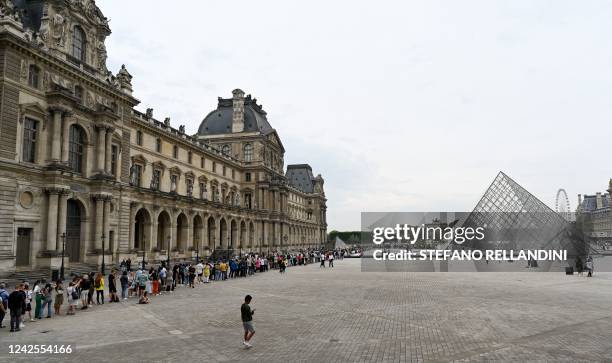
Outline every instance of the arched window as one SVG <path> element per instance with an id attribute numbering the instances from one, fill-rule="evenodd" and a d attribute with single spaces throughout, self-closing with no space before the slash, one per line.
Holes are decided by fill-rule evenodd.
<path id="1" fill-rule="evenodd" d="M 248 143 L 250 144 L 245 144 L 244 149 L 244 161 L 250 162 L 251 160 L 252 162 L 253 148 L 252 144 Z"/>
<path id="2" fill-rule="evenodd" d="M 162 142 L 160 138 L 157 138 L 156 141 L 156 151 L 159 153 L 161 153 L 162 147 Z"/>
<path id="3" fill-rule="evenodd" d="M 39 88 L 40 73 L 40 69 L 35 65 L 30 65 L 29 67 L 28 80 L 28 85 L 31 87 L 35 88 Z"/>
<path id="4" fill-rule="evenodd" d="M 226 144 L 227 145 L 223 145 L 222 149 L 222 153 L 229 156 L 230 154 L 230 145 Z"/>
<path id="5" fill-rule="evenodd" d="M 69 166 L 73 171 L 78 173 L 82 173 L 83 169 L 84 144 L 85 139 L 84 132 L 82 128 L 76 125 L 72 125 L 70 128 L 69 139 Z"/>
<path id="6" fill-rule="evenodd" d="M 85 60 L 86 49 L 85 48 L 85 34 L 82 28 L 78 26 L 75 26 L 73 31 L 72 38 L 72 56 L 83 63 Z"/>

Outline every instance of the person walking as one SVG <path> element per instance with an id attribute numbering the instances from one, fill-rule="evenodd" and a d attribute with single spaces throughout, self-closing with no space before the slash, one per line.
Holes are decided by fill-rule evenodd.
<path id="1" fill-rule="evenodd" d="M 204 266 L 202 262 L 198 260 L 198 265 L 197 263 L 196 267 L 197 283 L 199 284 L 203 283 L 203 277 L 202 279 L 203 274 Z"/>
<path id="2" fill-rule="evenodd" d="M 334 253 L 330 253 L 329 258 L 329 267 L 332 268 L 335 266 L 333 264 L 334 260 Z"/>
<path id="3" fill-rule="evenodd" d="M 24 291 L 26 295 L 26 308 L 24 312 L 23 311 L 24 317 L 24 319 L 21 321 L 25 320 L 25 314 L 27 313 L 29 318 L 30 323 L 31 322 L 35 321 L 33 320 L 31 310 L 32 312 L 32 299 L 33 295 L 28 283 L 24 283 Z"/>
<path id="4" fill-rule="evenodd" d="M 250 341 L 255 334 L 255 330 L 253 322 L 253 314 L 255 313 L 255 309 L 251 309 L 250 304 L 252 300 L 251 295 L 246 295 L 244 302 L 241 307 L 241 318 L 243 323 L 244 333 L 244 340 L 243 344 L 245 345 L 247 349 L 252 347 Z"/>
<path id="5" fill-rule="evenodd" d="M 96 301 L 97 305 L 104 304 L 104 278 L 101 273 L 97 272 L 94 282 L 94 286 L 96 291 Z"/>
<path id="6" fill-rule="evenodd" d="M 209 283 L 210 273 L 210 264 L 208 263 L 204 265 L 203 273 L 204 275 L 204 283 Z"/>
<path id="7" fill-rule="evenodd" d="M 89 279 L 89 275 L 83 275 L 83 276 L 79 283 L 78 287 L 80 288 L 81 294 L 82 305 L 81 310 L 86 310 L 89 306 L 89 294 L 90 288 L 92 284 L 91 280 Z"/>
<path id="8" fill-rule="evenodd" d="M 587 272 L 588 272 L 587 277 L 592 277 L 592 276 L 594 269 L 594 263 L 591 255 L 588 257 L 587 258 L 586 266 Z"/>
<path id="9" fill-rule="evenodd" d="M 321 252 L 320 255 L 320 268 L 325 268 L 325 256 L 323 252 Z"/>

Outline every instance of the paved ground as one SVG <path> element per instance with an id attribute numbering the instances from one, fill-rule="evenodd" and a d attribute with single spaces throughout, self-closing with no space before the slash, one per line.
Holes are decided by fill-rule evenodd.
<path id="1" fill-rule="evenodd" d="M 318 265 L 290 268 L 285 276 L 272 272 L 247 279 L 240 279 L 188 289 L 180 289 L 172 295 L 155 298 L 151 305 L 138 305 L 133 302 L 95 307 L 74 317 L 61 317 L 28 324 L 22 333 L 10 335 L 5 330 L 0 333 L 0 361 L 35 360 L 32 356 L 8 356 L 8 345 L 12 343 L 76 343 L 76 350 L 69 356 L 44 356 L 45 361 L 143 361 L 186 362 L 190 361 L 333 362 L 482 361 L 612 361 L 612 275 L 600 274 L 593 278 L 540 273 L 361 273 L 358 260 L 337 261 L 334 269 L 319 270 Z M 243 350 L 239 307 L 246 292 L 254 296 L 256 336 L 252 350 Z"/>

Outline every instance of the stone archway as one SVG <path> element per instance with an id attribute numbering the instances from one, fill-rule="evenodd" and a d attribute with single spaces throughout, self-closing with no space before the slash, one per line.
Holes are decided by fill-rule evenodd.
<path id="1" fill-rule="evenodd" d="M 180 213 L 177 218 L 176 223 L 176 243 L 175 245 L 177 249 L 183 253 L 187 247 L 188 239 L 188 233 L 189 225 L 187 217 L 184 213 Z"/>
<path id="2" fill-rule="evenodd" d="M 145 208 L 140 208 L 136 214 L 135 219 L 132 223 L 134 223 L 134 233 L 133 248 L 137 250 L 146 250 L 151 247 L 146 245 L 150 243 L 151 238 L 150 231 L 151 221 L 151 217 L 149 213 Z"/>
<path id="3" fill-rule="evenodd" d="M 200 215 L 195 215 L 193 219 L 193 246 L 196 250 L 200 251 L 202 249 L 203 225 L 202 219 Z"/>
<path id="4" fill-rule="evenodd" d="M 157 249 L 162 250 L 168 248 L 170 240 L 171 232 L 171 220 L 170 216 L 166 211 L 162 211 L 159 215 L 157 221 Z"/>
<path id="5" fill-rule="evenodd" d="M 66 221 L 65 250 L 70 262 L 81 262 L 82 251 L 81 241 L 83 240 L 85 228 L 84 224 L 86 219 L 86 214 L 84 205 L 78 199 L 67 199 Z"/>
<path id="6" fill-rule="evenodd" d="M 211 251 L 215 249 L 216 245 L 215 238 L 216 227 L 214 218 L 211 215 L 207 220 L 207 245 Z"/>
<path id="7" fill-rule="evenodd" d="M 221 218 L 220 222 L 219 223 L 219 239 L 218 246 L 223 249 L 227 249 L 228 247 L 228 227 L 225 218 Z"/>

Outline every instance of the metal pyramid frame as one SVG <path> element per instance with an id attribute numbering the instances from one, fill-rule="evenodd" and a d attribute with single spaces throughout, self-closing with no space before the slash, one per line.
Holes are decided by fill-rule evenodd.
<path id="1" fill-rule="evenodd" d="M 569 256 L 586 255 L 586 245 L 583 238 L 575 230 L 569 222 L 507 175 L 500 171 L 473 210 L 461 224 L 465 227 L 486 227 L 487 240 L 482 243 L 476 242 L 460 246 L 462 248 L 479 249 L 492 248 L 495 243 L 501 241 L 506 243 L 502 246 L 495 246 L 495 248 L 521 250 L 547 249 L 558 250 L 563 249 L 567 250 Z M 455 244 L 451 243 L 452 248 L 458 248 Z"/>

